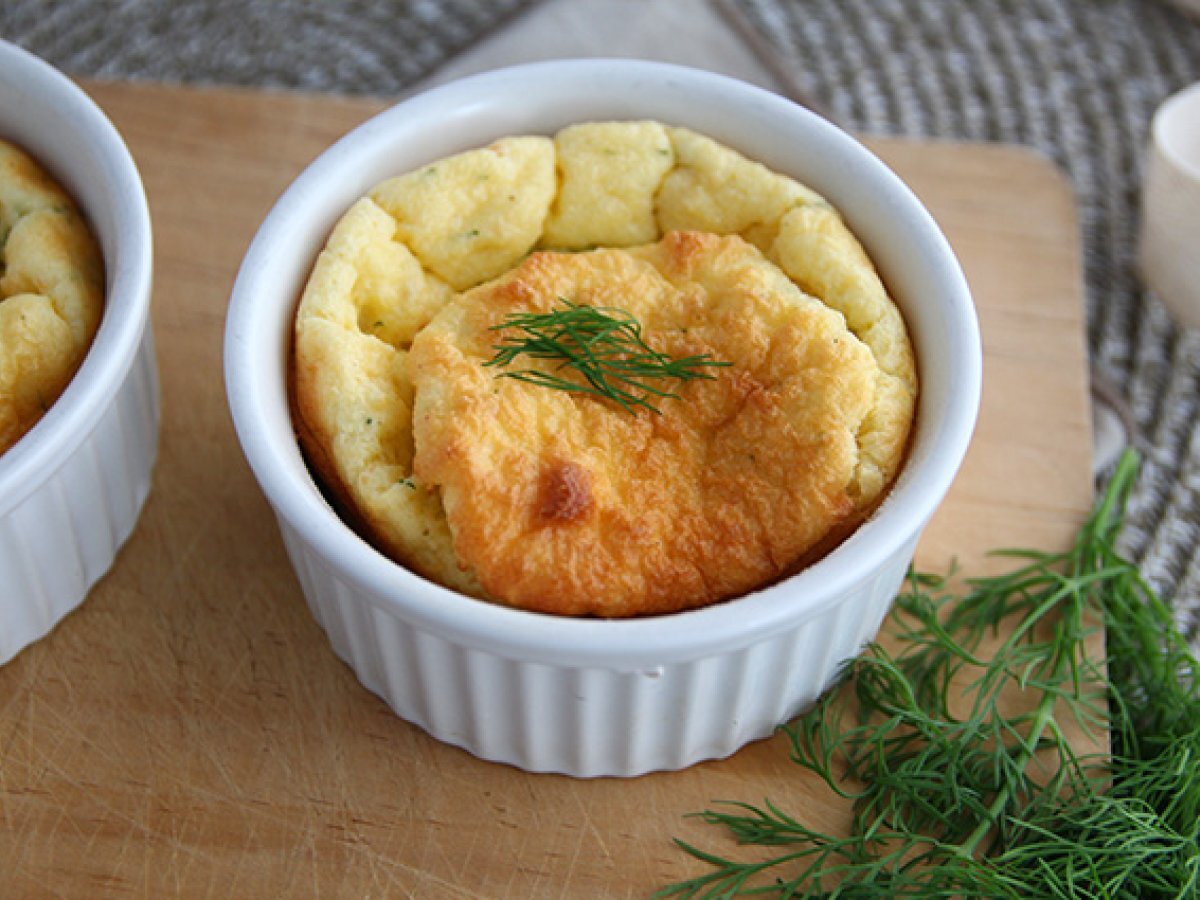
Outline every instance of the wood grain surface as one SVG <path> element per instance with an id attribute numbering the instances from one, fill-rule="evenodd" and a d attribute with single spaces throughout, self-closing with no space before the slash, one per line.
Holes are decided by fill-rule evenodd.
<path id="1" fill-rule="evenodd" d="M 394 715 L 336 659 L 306 609 L 265 502 L 240 454 L 224 400 L 221 366 L 223 315 L 235 271 L 255 227 L 285 184 L 332 140 L 383 106 L 377 101 L 93 83 L 88 88 L 124 132 L 146 181 L 156 233 L 156 280 L 153 317 L 161 366 L 164 420 L 153 492 L 134 536 L 86 603 L 46 638 L 0 669 L 0 896 L 373 897 L 633 897 L 701 869 L 673 846 L 672 835 L 720 850 L 726 839 L 686 815 L 722 798 L 759 802 L 766 796 L 822 827 L 844 819 L 846 809 L 788 761 L 782 740 L 759 741 L 726 760 L 630 780 L 583 780 L 523 773 L 438 743 Z M 915 188 L 950 235 L 976 294 L 985 340 L 985 396 L 975 442 L 955 487 L 920 546 L 918 564 L 941 569 L 952 558 L 979 572 L 987 549 L 1005 546 L 1064 547 L 1091 505 L 1090 439 L 1077 230 L 1072 196 L 1062 176 L 1042 158 L 1012 147 L 874 140 L 871 145 Z"/>

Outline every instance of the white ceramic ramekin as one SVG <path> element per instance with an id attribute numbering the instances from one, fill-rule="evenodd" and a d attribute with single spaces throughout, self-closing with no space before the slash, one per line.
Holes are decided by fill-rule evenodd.
<path id="1" fill-rule="evenodd" d="M 1174 94 L 1161 104 L 1152 120 L 1147 151 L 1141 209 L 1138 262 L 1144 281 L 1184 328 L 1200 329 L 1200 255 L 1197 251 L 1197 236 L 1200 232 L 1200 81 Z"/>
<path id="2" fill-rule="evenodd" d="M 21 48 L 0 41 L 0 135 L 27 150 L 79 203 L 100 243 L 106 266 L 106 307 L 93 343 L 77 375 L 39 423 L 0 457 L 0 665 L 43 636 L 83 600 L 94 583 L 109 570 L 117 552 L 132 531 L 149 490 L 151 470 L 156 453 L 159 416 L 157 372 L 149 320 L 152 261 L 151 225 L 144 190 L 134 163 L 119 133 L 95 103 L 68 78 Z"/>
<path id="3" fill-rule="evenodd" d="M 584 776 L 633 775 L 727 755 L 796 714 L 823 691 L 843 661 L 875 635 L 907 568 L 923 527 L 947 491 L 968 445 L 980 399 L 981 353 L 973 302 L 954 255 L 929 214 L 899 179 L 860 144 L 816 116 L 773 94 L 714 74 L 647 62 L 592 60 L 539 63 L 468 78 L 408 100 L 366 123 L 329 149 L 293 183 L 267 217 L 246 255 L 234 288 L 227 321 L 225 358 L 227 390 L 240 442 L 275 512 L 309 606 L 341 658 L 402 717 L 479 756 L 529 769 Z M 911 455 L 891 495 L 874 516 L 826 558 L 786 581 L 730 602 L 682 614 L 621 621 L 558 618 L 491 605 L 438 587 L 384 558 L 343 524 L 326 503 L 301 459 L 288 411 L 285 371 L 294 308 L 313 261 L 331 227 L 352 201 L 381 179 L 507 134 L 551 133 L 574 121 L 649 118 L 696 129 L 816 188 L 837 205 L 866 245 L 903 308 L 916 345 L 922 389 Z"/>

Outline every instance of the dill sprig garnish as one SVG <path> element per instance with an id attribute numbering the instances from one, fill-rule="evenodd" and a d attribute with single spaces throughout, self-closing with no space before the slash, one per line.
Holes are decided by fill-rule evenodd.
<path id="1" fill-rule="evenodd" d="M 711 868 L 703 875 L 666 887 L 655 896 L 725 898 L 748 894 L 788 897 L 1184 898 L 1200 896 L 1200 665 L 1174 623 L 1169 609 L 1114 544 L 1138 465 L 1134 454 L 1125 454 L 1100 502 L 1069 552 L 1006 551 L 1017 563 L 1008 574 L 968 580 L 957 590 L 946 577 L 911 574 L 892 614 L 900 648 L 893 656 L 877 643 L 846 666 L 841 688 L 827 693 L 809 713 L 784 728 L 793 760 L 852 803 L 852 821 L 847 834 L 828 834 L 771 804 L 726 803 L 698 815 L 706 822 L 726 828 L 741 843 L 784 848 L 765 858 L 737 861 L 677 840 L 678 845 Z M 1072 724 L 1110 734 L 1110 752 L 1080 755 L 1069 740 Z M 1101 622 L 1106 630 L 1107 659 L 1094 660 L 1087 651 Z M 1016 689 L 1032 701 L 1015 713 L 999 699 Z"/>
<path id="2" fill-rule="evenodd" d="M 714 378 L 705 369 L 731 365 L 715 360 L 709 353 L 676 358 L 655 350 L 644 342 L 640 323 L 629 313 L 618 308 L 586 306 L 559 296 L 559 306 L 546 313 L 514 313 L 490 330 L 508 333 L 493 348 L 497 354 L 483 365 L 506 368 L 520 356 L 556 363 L 552 369 L 531 368 L 501 372 L 498 376 L 569 392 L 591 394 L 612 400 L 632 414 L 637 406 L 659 413 L 651 398 L 678 399 L 678 395 L 658 382 L 669 379 L 678 382 Z M 557 373 L 572 370 L 580 380 L 573 380 Z"/>

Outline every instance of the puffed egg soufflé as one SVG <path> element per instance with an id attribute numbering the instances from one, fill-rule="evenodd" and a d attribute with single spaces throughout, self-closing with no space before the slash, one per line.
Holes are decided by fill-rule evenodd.
<path id="1" fill-rule="evenodd" d="M 72 198 L 32 157 L 12 143 L 0 139 L 0 455 L 11 447 L 41 419 L 75 374 L 94 338 L 104 306 L 104 267 L 97 242 Z"/>
<path id="2" fill-rule="evenodd" d="M 708 605 L 771 583 L 829 549 L 877 506 L 902 464 L 918 391 L 913 354 L 904 322 L 866 253 L 833 207 L 814 191 L 692 130 L 642 121 L 582 123 L 546 136 L 509 137 L 381 182 L 343 215 L 316 261 L 296 314 L 291 380 L 294 421 L 308 463 L 343 516 L 382 552 L 429 579 L 480 598 L 538 612 L 616 617 L 666 613 Z"/>

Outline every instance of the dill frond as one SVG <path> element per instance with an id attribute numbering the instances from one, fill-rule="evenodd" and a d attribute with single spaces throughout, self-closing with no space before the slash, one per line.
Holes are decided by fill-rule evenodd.
<path id="1" fill-rule="evenodd" d="M 498 377 L 506 377 L 557 390 L 594 395 L 614 401 L 631 414 L 639 407 L 658 414 L 654 399 L 677 399 L 678 395 L 661 383 L 666 379 L 681 383 L 698 379 L 712 380 L 706 369 L 731 365 L 706 354 L 675 358 L 650 348 L 643 339 L 641 324 L 629 312 L 611 307 L 591 307 L 558 297 L 558 306 L 547 313 L 513 313 L 491 330 L 503 333 L 501 341 L 493 346 L 495 356 L 483 364 L 490 367 L 508 367 L 522 356 L 555 364 L 550 368 L 529 368 L 499 372 Z M 565 372 L 574 372 L 577 378 L 565 377 Z"/>
<path id="2" fill-rule="evenodd" d="M 732 802 L 700 814 L 705 822 L 727 829 L 739 842 L 788 848 L 773 858 L 746 863 L 676 842 L 709 868 L 697 877 L 664 887 L 656 897 L 853 897 L 1120 898 L 1151 900 L 1200 896 L 1200 667 L 1162 600 L 1114 546 L 1138 464 L 1135 454 L 1123 456 L 1105 494 L 1068 552 L 1005 551 L 1015 568 L 999 576 L 971 579 L 957 592 L 946 578 L 912 573 L 892 613 L 901 648 L 893 655 L 876 643 L 845 667 L 840 688 L 828 692 L 809 713 L 784 728 L 794 763 L 814 773 L 854 805 L 850 831 L 845 837 L 826 834 L 770 803 L 760 807 Z M 1111 752 L 1081 758 L 1067 739 L 1072 723 L 1110 732 Z M 1094 661 L 1086 651 L 1098 617 L 1106 631 L 1108 658 Z M 999 697 L 1015 687 L 1034 697 L 1031 708 L 1006 713 Z"/>

